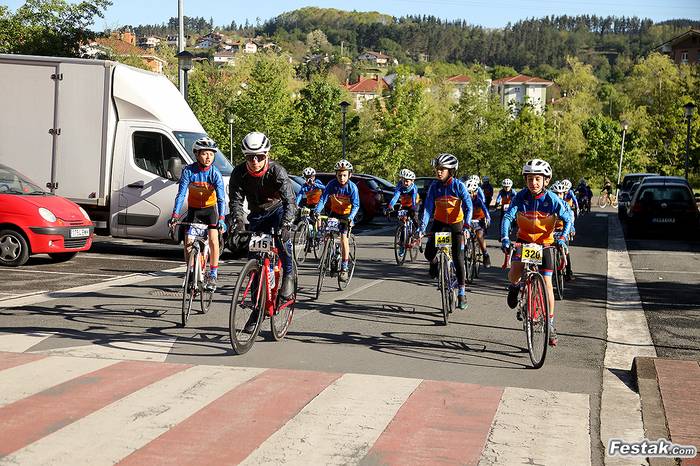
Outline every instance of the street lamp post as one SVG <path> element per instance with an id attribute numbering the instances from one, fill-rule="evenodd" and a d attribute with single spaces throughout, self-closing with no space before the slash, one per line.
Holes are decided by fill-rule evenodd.
<path id="1" fill-rule="evenodd" d="M 194 56 L 190 52 L 186 51 L 181 51 L 176 56 L 178 59 L 179 69 L 183 71 L 183 86 L 182 90 L 185 100 L 188 101 L 188 73 L 192 68 L 192 60 Z"/>
<path id="2" fill-rule="evenodd" d="M 685 157 L 685 176 L 686 180 L 688 179 L 689 163 L 690 140 L 691 130 L 691 122 L 694 111 L 696 106 L 692 102 L 688 102 L 684 107 L 687 124 L 686 152 Z"/>
<path id="3" fill-rule="evenodd" d="M 624 152 L 624 148 L 626 132 L 629 127 L 628 121 L 624 120 L 621 123 L 623 131 L 622 136 L 621 148 L 619 164 L 618 171 L 617 183 L 616 194 L 616 199 L 618 195 L 621 177 L 621 170 Z"/>
<path id="4" fill-rule="evenodd" d="M 342 116 L 342 159 L 346 159 L 346 118 L 347 108 L 351 105 L 346 101 L 342 101 L 340 104 Z"/>
<path id="5" fill-rule="evenodd" d="M 233 149 L 234 133 L 234 129 L 233 125 L 234 123 L 234 119 L 233 115 L 229 115 L 228 117 L 228 121 L 230 132 L 230 160 L 232 164 L 233 162 Z"/>

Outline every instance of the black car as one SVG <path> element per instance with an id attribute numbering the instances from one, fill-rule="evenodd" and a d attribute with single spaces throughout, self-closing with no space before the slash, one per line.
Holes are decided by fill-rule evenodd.
<path id="1" fill-rule="evenodd" d="M 657 176 L 655 173 L 632 173 L 624 176 L 622 181 L 619 187 L 620 191 L 618 194 L 618 217 L 623 220 L 626 216 L 629 203 L 632 198 L 633 194 L 632 190 L 635 185 L 640 182 L 646 177 Z"/>
<path id="2" fill-rule="evenodd" d="M 695 235 L 700 224 L 700 214 L 692 191 L 686 184 L 680 183 L 673 177 L 658 177 L 658 180 L 651 182 L 641 182 L 627 209 L 627 217 L 628 233 L 637 234 L 644 232 L 665 232 L 675 237 Z"/>

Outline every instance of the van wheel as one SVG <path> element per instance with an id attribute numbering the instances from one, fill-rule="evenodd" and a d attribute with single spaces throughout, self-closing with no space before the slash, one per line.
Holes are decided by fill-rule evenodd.
<path id="1" fill-rule="evenodd" d="M 66 252 L 64 253 L 49 253 L 48 255 L 52 258 L 54 262 L 65 262 L 70 260 L 76 256 L 78 252 Z"/>
<path id="2" fill-rule="evenodd" d="M 0 265 L 15 267 L 23 265 L 27 262 L 30 253 L 28 243 L 22 234 L 17 231 L 9 229 L 0 230 Z"/>

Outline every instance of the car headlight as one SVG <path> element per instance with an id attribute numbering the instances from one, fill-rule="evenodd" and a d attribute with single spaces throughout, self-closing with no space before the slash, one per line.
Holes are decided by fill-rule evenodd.
<path id="1" fill-rule="evenodd" d="M 79 207 L 80 212 L 82 213 L 86 220 L 91 221 L 91 220 L 88 213 L 81 207 Z"/>
<path id="2" fill-rule="evenodd" d="M 43 207 L 38 209 L 38 211 L 41 217 L 45 220 L 49 222 L 55 222 L 57 219 L 55 215 L 49 210 Z"/>

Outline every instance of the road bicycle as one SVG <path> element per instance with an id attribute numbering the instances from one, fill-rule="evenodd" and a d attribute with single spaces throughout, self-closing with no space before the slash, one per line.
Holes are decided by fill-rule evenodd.
<path id="1" fill-rule="evenodd" d="M 293 270 L 294 292 L 287 300 L 278 294 L 281 283 L 282 264 L 276 244 L 282 243 L 277 230 L 272 233 L 246 232 L 249 236 L 248 246 L 250 258 L 239 274 L 232 297 L 229 318 L 229 332 L 233 351 L 240 355 L 249 351 L 253 345 L 262 325 L 265 316 L 270 318 L 272 336 L 277 341 L 283 339 L 287 333 L 293 317 L 296 301 L 298 280 L 296 263 Z M 253 328 L 248 327 L 253 324 Z"/>
<path id="2" fill-rule="evenodd" d="M 567 261 L 566 252 L 561 245 L 557 244 L 554 251 L 554 267 L 552 281 L 553 281 L 554 293 L 555 299 L 560 300 L 564 299 L 564 277 L 566 273 Z"/>
<path id="3" fill-rule="evenodd" d="M 415 237 L 415 226 L 413 220 L 409 215 L 408 210 L 402 209 L 397 212 L 398 225 L 395 231 L 394 240 L 394 254 L 397 265 L 402 265 L 405 261 L 407 254 L 412 263 L 417 259 L 419 245 Z"/>
<path id="4" fill-rule="evenodd" d="M 581 215 L 585 214 L 590 213 L 591 204 L 590 199 L 587 195 L 580 195 L 579 198 L 579 211 Z"/>
<path id="5" fill-rule="evenodd" d="M 600 194 L 598 198 L 598 206 L 603 209 L 609 205 L 616 209 L 618 205 L 617 193 L 613 194 L 609 194 L 604 189 Z"/>
<path id="6" fill-rule="evenodd" d="M 323 287 L 323 283 L 326 276 L 337 276 L 338 286 L 339 290 L 344 290 L 349 284 L 353 276 L 356 263 L 356 243 L 353 233 L 348 233 L 349 247 L 348 276 L 347 281 L 341 280 L 340 273 L 342 258 L 342 254 L 340 244 L 340 223 L 339 219 L 330 217 L 326 220 L 323 232 L 323 237 L 322 250 L 320 259 L 315 299 L 319 298 Z"/>
<path id="7" fill-rule="evenodd" d="M 199 295 L 201 313 L 206 314 L 210 308 L 213 297 L 213 291 L 208 288 L 210 260 L 210 253 L 208 236 L 209 232 L 208 226 L 200 223 L 178 222 L 171 227 L 171 236 L 174 236 L 175 228 L 179 226 L 188 227 L 186 232 L 185 241 L 189 238 L 193 240 L 188 259 L 186 271 L 182 287 L 181 326 L 185 327 L 189 318 L 194 300 Z M 219 230 L 219 240 L 221 245 L 222 234 Z"/>
<path id="8" fill-rule="evenodd" d="M 516 243 L 507 251 L 503 268 L 509 268 L 514 252 L 525 265 L 520 283 L 519 299 L 516 309 L 522 320 L 526 338 L 529 355 L 534 368 L 540 368 L 544 363 L 546 356 L 549 340 L 550 324 L 546 285 L 543 277 L 539 271 L 539 267 L 542 263 L 543 253 L 543 246 L 538 244 Z"/>
<path id="9" fill-rule="evenodd" d="M 457 289 L 458 285 L 455 266 L 451 256 L 452 240 L 452 232 L 433 232 L 435 248 L 438 250 L 432 262 L 438 264 L 438 288 L 441 294 L 443 324 L 447 325 L 449 321 L 449 315 L 455 309 L 457 298 Z"/>
<path id="10" fill-rule="evenodd" d="M 481 265 L 483 262 L 483 254 L 480 247 L 477 235 L 477 232 L 482 229 L 478 221 L 471 221 L 472 232 L 465 231 L 465 258 L 466 278 L 468 283 L 472 284 L 476 278 L 478 278 Z"/>
<path id="11" fill-rule="evenodd" d="M 308 254 L 313 252 L 315 259 L 319 258 L 320 241 L 318 231 L 316 227 L 316 222 L 311 220 L 311 210 L 305 206 L 300 212 L 300 219 L 293 237 L 294 253 L 294 258 L 297 264 L 303 264 L 306 260 Z"/>

